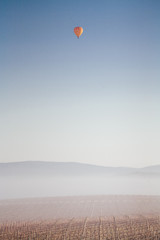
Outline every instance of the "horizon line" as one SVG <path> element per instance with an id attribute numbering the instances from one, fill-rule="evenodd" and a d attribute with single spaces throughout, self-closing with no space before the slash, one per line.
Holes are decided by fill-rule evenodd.
<path id="1" fill-rule="evenodd" d="M 156 164 L 143 166 L 139 167 L 125 166 L 110 166 L 98 165 L 93 163 L 79 162 L 67 161 L 69 162 L 61 161 L 62 162 L 58 161 L 52 161 L 46 160 L 48 161 L 42 160 L 24 160 L 22 161 L 13 161 L 1 162 L 0 160 L 0 164 L 9 164 L 24 163 L 28 162 L 33 163 L 33 162 L 36 163 L 36 162 L 43 163 L 50 163 L 69 164 L 69 163 L 72 164 L 78 164 L 85 165 L 94 166 L 108 168 L 128 168 L 137 169 L 141 169 L 149 167 L 153 167 L 160 166 L 160 164 Z"/>

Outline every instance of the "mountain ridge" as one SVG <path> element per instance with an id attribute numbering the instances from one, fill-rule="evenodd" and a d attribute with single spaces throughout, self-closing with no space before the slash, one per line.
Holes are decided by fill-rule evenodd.
<path id="1" fill-rule="evenodd" d="M 123 176 L 133 175 L 140 176 L 151 175 L 160 176 L 160 165 L 156 165 L 148 166 L 140 168 L 128 167 L 114 167 L 95 165 L 86 163 L 72 162 L 60 162 L 38 161 L 23 161 L 21 162 L 14 162 L 0 163 L 0 174 L 1 176 L 28 175 L 36 175 L 59 176 L 109 176 L 113 175 L 112 176 L 116 175 Z"/>

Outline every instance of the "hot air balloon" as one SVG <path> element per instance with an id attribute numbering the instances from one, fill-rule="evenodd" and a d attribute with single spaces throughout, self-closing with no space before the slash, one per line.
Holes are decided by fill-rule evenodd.
<path id="1" fill-rule="evenodd" d="M 74 32 L 78 39 L 80 37 L 83 32 L 83 28 L 81 27 L 75 27 L 74 30 Z"/>

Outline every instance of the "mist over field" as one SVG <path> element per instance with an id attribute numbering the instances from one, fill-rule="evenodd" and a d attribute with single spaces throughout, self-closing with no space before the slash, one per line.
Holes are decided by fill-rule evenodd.
<path id="1" fill-rule="evenodd" d="M 98 195 L 160 195 L 160 170 L 159 166 L 138 169 L 134 168 L 110 168 L 85 164 L 71 163 L 28 162 L 24 162 L 22 163 L 12 163 L 0 164 L 0 199 L 22 198 L 39 197 L 62 196 Z"/>

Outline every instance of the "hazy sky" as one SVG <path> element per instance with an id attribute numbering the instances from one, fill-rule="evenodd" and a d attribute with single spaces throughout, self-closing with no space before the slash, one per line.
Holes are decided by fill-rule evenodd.
<path id="1" fill-rule="evenodd" d="M 100 165 L 113 166 L 133 166 L 139 167 L 149 165 L 160 164 L 160 1 L 156 0 L 115 0 L 81 0 L 77 1 L 57 0 L 29 0 L 25 1 L 17 0 L 0 0 L 0 158 L 1 162 L 34 160 L 55 161 L 70 161 L 83 162 Z M 84 32 L 78 41 L 73 31 L 75 26 L 83 26 Z"/>

